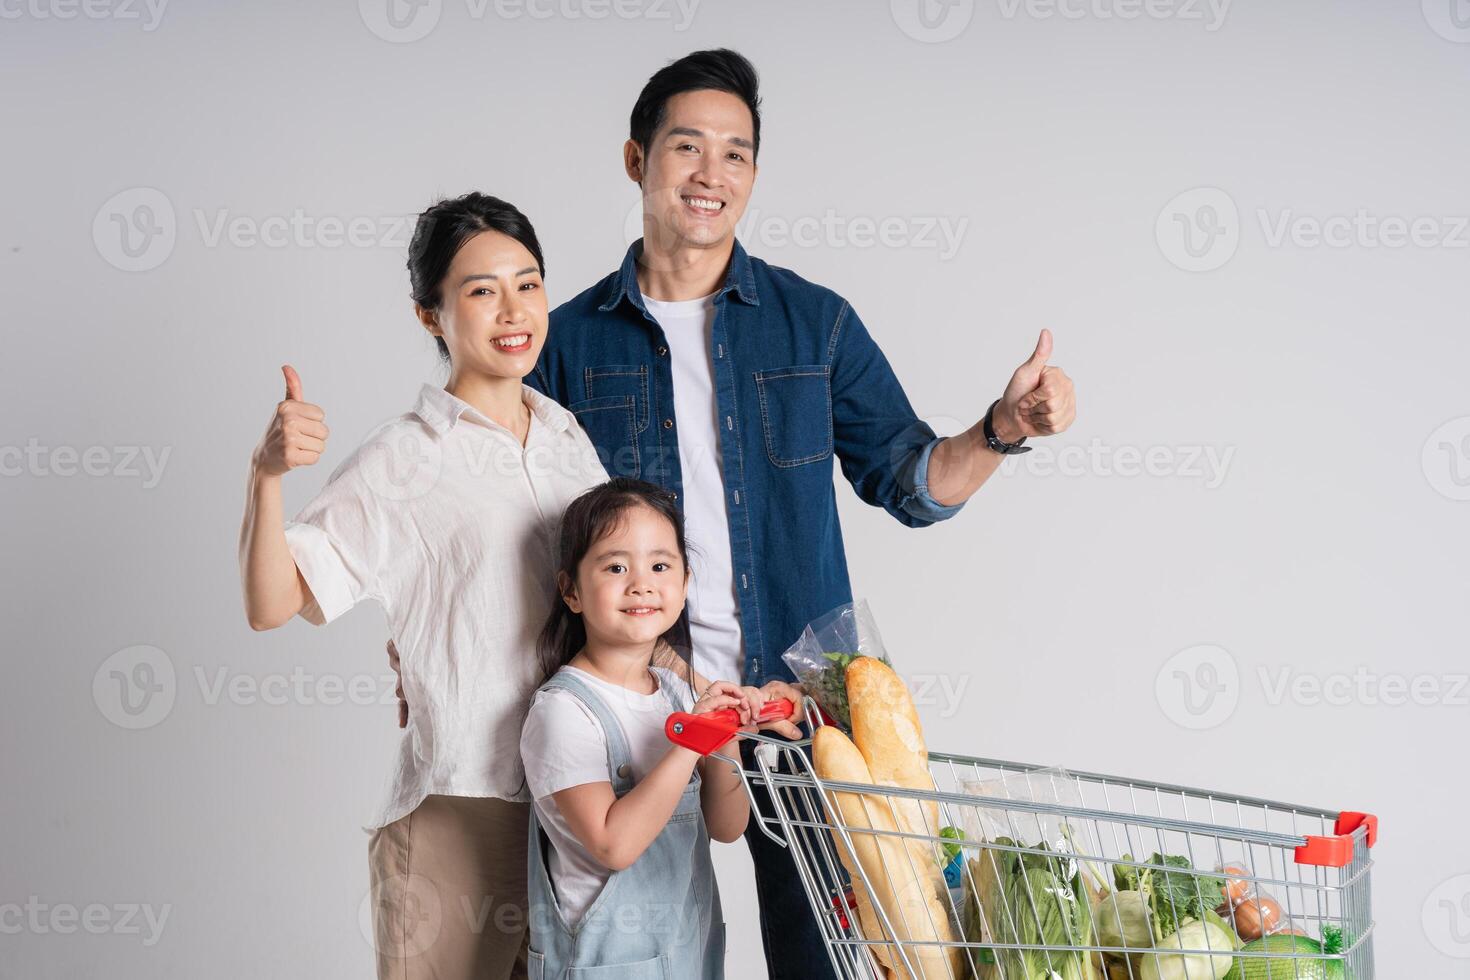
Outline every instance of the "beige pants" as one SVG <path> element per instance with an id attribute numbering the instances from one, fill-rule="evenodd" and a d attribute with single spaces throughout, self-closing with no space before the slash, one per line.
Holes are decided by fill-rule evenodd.
<path id="1" fill-rule="evenodd" d="M 529 804 L 486 798 L 430 796 L 410 814 L 374 832 L 369 845 L 378 977 L 382 980 L 524 980 L 527 976 L 528 923 L 527 908 L 527 843 Z"/>

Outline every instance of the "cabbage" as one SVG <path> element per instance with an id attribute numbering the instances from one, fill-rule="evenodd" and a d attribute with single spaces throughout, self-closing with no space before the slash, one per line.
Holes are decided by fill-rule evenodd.
<path id="1" fill-rule="evenodd" d="M 1098 945 L 1139 949 L 1151 948 L 1155 943 L 1150 923 L 1147 897 L 1139 891 L 1122 891 L 1114 893 L 1100 903 L 1094 913 Z"/>
<path id="2" fill-rule="evenodd" d="M 1179 953 L 1173 954 L 1149 953 L 1142 956 L 1141 980 L 1221 980 L 1231 969 L 1233 962 L 1232 952 L 1234 945 L 1228 933 L 1214 923 L 1192 920 L 1183 924 L 1178 931 L 1166 937 L 1157 944 L 1157 949 L 1198 950 L 1221 951 L 1217 953 Z"/>

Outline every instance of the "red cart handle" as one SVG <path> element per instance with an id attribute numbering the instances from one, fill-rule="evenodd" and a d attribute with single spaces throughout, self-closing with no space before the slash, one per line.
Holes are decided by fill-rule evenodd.
<path id="1" fill-rule="evenodd" d="M 668 739 L 675 744 L 688 748 L 706 757 L 728 742 L 740 728 L 738 711 L 732 707 L 698 715 L 682 712 L 671 714 L 666 721 L 665 732 Z M 789 718 L 793 714 L 795 706 L 789 699 L 777 698 L 764 703 L 755 722 L 762 723 Z"/>
<path id="2" fill-rule="evenodd" d="M 1351 863 L 1354 852 L 1354 835 L 1359 828 L 1365 828 L 1365 843 L 1370 849 L 1375 845 L 1378 833 L 1378 819 L 1376 815 L 1354 811 L 1342 811 L 1336 819 L 1333 836 L 1306 836 L 1304 846 L 1296 848 L 1295 859 L 1298 864 L 1341 868 Z"/>

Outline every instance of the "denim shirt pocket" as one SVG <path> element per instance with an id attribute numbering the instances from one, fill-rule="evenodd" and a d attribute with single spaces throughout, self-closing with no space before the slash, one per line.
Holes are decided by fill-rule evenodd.
<path id="1" fill-rule="evenodd" d="M 567 407 L 574 415 L 596 449 L 604 467 L 611 477 L 624 476 L 636 477 L 641 473 L 636 424 L 636 399 L 631 395 L 612 395 L 575 402 Z"/>
<path id="2" fill-rule="evenodd" d="M 601 365 L 584 368 L 584 383 L 587 400 L 595 400 L 617 396 L 627 396 L 634 400 L 634 435 L 641 434 L 647 427 L 649 420 L 649 370 L 647 365 Z"/>
<path id="3" fill-rule="evenodd" d="M 758 371 L 755 376 L 767 454 L 771 462 L 778 467 L 794 467 L 822 460 L 831 456 L 833 449 L 833 432 L 829 365 L 796 365 Z"/>

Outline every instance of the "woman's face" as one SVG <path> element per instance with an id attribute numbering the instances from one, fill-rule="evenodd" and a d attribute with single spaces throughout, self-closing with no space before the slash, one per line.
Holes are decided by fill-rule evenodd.
<path id="1" fill-rule="evenodd" d="M 516 239 L 496 231 L 483 231 L 470 238 L 457 252 L 441 285 L 441 301 L 438 310 L 418 310 L 420 319 L 431 334 L 444 338 L 455 373 L 474 373 L 492 377 L 522 379 L 533 370 L 547 333 L 548 310 L 544 287 L 534 255 Z"/>
<path id="2" fill-rule="evenodd" d="M 652 643 L 675 624 L 684 606 L 687 588 L 686 566 L 681 557 L 674 528 L 667 518 L 647 506 L 636 506 L 626 511 L 616 528 L 595 543 L 578 567 L 576 588 L 564 596 L 571 610 L 582 615 L 589 639 L 607 645 L 626 647 Z"/>

